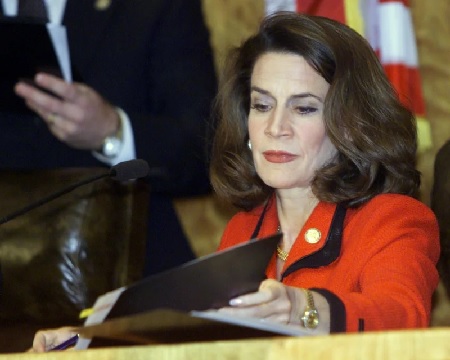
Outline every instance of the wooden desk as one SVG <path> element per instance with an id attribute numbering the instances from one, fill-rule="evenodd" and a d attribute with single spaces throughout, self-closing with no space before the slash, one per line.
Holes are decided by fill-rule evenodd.
<path id="1" fill-rule="evenodd" d="M 51 360 L 104 360 L 109 359 L 144 360 L 152 359 L 165 360 L 189 359 L 196 360 L 224 359 L 229 360 L 233 359 L 304 360 L 316 360 L 320 359 L 347 360 L 357 359 L 372 360 L 384 360 L 388 359 L 415 360 L 421 359 L 438 360 L 450 359 L 450 328 L 430 328 L 432 329 L 365 333 L 296 338 L 290 337 L 267 338 L 263 339 L 230 341 L 192 343 L 172 345 L 157 345 L 94 349 L 90 350 L 55 352 L 39 355 L 26 353 L 0 355 L 0 360 L 25 360 L 45 358 Z"/>

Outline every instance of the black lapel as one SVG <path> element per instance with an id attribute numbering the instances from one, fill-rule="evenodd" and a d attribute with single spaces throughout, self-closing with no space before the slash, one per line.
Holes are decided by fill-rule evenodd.
<path id="1" fill-rule="evenodd" d="M 254 230 L 249 241 L 258 237 L 259 232 L 261 227 L 267 210 L 271 202 L 271 198 L 269 198 L 266 202 Z"/>
<path id="2" fill-rule="evenodd" d="M 330 264 L 339 257 L 341 249 L 345 215 L 346 215 L 347 208 L 341 204 L 338 204 L 336 208 L 326 240 L 325 245 L 317 251 L 309 255 L 302 258 L 288 267 L 282 275 L 282 280 L 287 276 L 296 271 L 302 268 L 316 268 Z"/>

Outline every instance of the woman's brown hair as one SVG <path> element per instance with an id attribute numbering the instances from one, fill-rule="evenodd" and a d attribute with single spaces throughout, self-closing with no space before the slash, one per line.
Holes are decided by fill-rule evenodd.
<path id="1" fill-rule="evenodd" d="M 341 203 L 354 208 L 381 193 L 397 193 L 416 196 L 420 183 L 420 173 L 415 169 L 416 149 L 416 128 L 414 116 L 399 100 L 371 47 L 363 37 L 345 25 L 326 18 L 284 12 L 275 14 L 264 19 L 257 34 L 251 37 L 231 52 L 225 65 L 215 106 L 217 121 L 212 149 L 211 168 L 210 172 L 212 185 L 219 196 L 225 198 L 237 207 L 248 210 L 264 202 L 272 194 L 273 189 L 264 184 L 255 171 L 252 155 L 247 146 L 248 134 L 247 122 L 250 105 L 250 84 L 253 67 L 260 56 L 268 52 L 277 52 L 301 55 L 330 85 L 324 104 L 324 122 L 328 136 L 338 151 L 337 157 L 317 171 L 311 185 L 314 193 L 321 201 Z"/>

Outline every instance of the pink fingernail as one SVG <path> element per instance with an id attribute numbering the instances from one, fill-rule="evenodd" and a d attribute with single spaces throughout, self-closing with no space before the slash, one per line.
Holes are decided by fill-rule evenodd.
<path id="1" fill-rule="evenodd" d="M 241 299 L 237 298 L 233 299 L 232 298 L 229 302 L 229 305 L 233 306 L 237 306 L 242 304 L 244 302 Z"/>

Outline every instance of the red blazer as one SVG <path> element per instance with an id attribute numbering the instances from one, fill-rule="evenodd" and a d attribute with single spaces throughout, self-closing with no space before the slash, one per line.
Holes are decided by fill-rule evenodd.
<path id="1" fill-rule="evenodd" d="M 438 226 L 434 215 L 430 209 L 422 203 L 410 197 L 396 194 L 384 194 L 375 197 L 367 203 L 355 209 L 348 209 L 344 219 L 342 236 L 338 236 L 338 248 L 335 258 L 329 258 L 330 246 L 324 246 L 337 232 L 328 233 L 336 208 L 336 204 L 320 202 L 309 217 L 295 242 L 285 263 L 283 271 L 285 276 L 281 281 L 286 285 L 314 289 L 326 297 L 330 305 L 332 322 L 331 331 L 346 331 L 379 330 L 424 327 L 429 326 L 432 295 L 438 283 L 438 274 L 435 266 L 439 256 L 439 237 Z M 249 212 L 240 212 L 231 219 L 224 232 L 219 248 L 221 250 L 246 241 L 251 237 L 262 211 L 262 206 Z M 258 235 L 259 239 L 277 232 L 278 221 L 276 205 L 273 199 L 268 207 Z M 305 233 L 312 228 L 319 230 L 321 237 L 317 243 L 310 243 L 305 240 Z M 276 257 L 275 253 L 268 266 L 266 273 L 268 278 L 276 278 Z"/>

